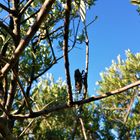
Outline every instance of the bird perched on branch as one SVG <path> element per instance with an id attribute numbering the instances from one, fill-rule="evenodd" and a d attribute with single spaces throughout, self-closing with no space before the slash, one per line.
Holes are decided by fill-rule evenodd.
<path id="1" fill-rule="evenodd" d="M 81 94 L 82 84 L 82 73 L 78 70 L 80 69 L 76 69 L 74 73 L 75 83 L 76 92 L 77 90 L 79 94 L 80 92 Z"/>

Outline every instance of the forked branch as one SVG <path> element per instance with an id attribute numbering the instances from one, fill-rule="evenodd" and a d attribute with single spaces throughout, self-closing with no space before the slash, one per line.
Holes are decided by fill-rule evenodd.
<path id="1" fill-rule="evenodd" d="M 37 31 L 39 27 L 43 21 L 44 19 L 48 14 L 51 9 L 52 5 L 55 1 L 56 0 L 47 0 L 49 1 L 45 1 L 37 16 L 36 21 L 33 25 L 28 31 L 25 37 L 23 38 L 25 39 L 21 39 L 18 46 L 17 47 L 11 59 L 10 63 L 5 64 L 5 65 L 0 71 L 0 77 L 2 77 L 7 73 L 8 73 L 10 69 L 14 66 L 15 66 L 16 63 L 20 55 L 21 55 L 25 48 L 28 44 L 31 39 Z"/>

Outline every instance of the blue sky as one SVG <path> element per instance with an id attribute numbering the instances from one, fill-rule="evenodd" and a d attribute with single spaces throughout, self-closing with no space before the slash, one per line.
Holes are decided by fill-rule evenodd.
<path id="1" fill-rule="evenodd" d="M 131 5 L 129 0 L 98 0 L 93 8 L 89 11 L 88 12 L 87 17 L 87 21 L 89 22 L 93 20 L 95 16 L 99 16 L 98 17 L 97 21 L 88 28 L 90 43 L 90 57 L 88 81 L 89 89 L 89 93 L 91 96 L 95 94 L 95 89 L 97 88 L 94 83 L 100 79 L 99 73 L 105 70 L 105 67 L 109 67 L 111 65 L 111 61 L 116 59 L 116 58 L 119 53 L 124 60 L 125 58 L 125 50 L 129 49 L 134 53 L 135 53 L 139 52 L 140 48 L 140 39 L 139 35 L 140 31 L 140 17 L 136 11 L 137 7 L 138 6 Z M 83 45 L 80 49 L 76 48 L 70 53 L 69 57 L 70 63 L 70 67 L 72 83 L 74 84 L 73 78 L 74 70 L 78 68 L 81 70 L 84 69 L 85 65 L 85 46 Z M 60 78 L 61 76 L 64 81 L 65 79 L 64 68 L 63 64 L 63 60 L 61 60 L 57 65 L 52 68 L 49 72 L 54 74 L 55 80 L 57 80 L 59 76 Z"/>
<path id="2" fill-rule="evenodd" d="M 95 23 L 91 25 L 88 29 L 89 36 L 90 42 L 90 53 L 89 70 L 88 81 L 89 89 L 89 93 L 91 96 L 95 94 L 95 90 L 98 86 L 95 86 L 96 81 L 100 80 L 100 72 L 104 71 L 105 67 L 109 67 L 111 65 L 111 61 L 116 59 L 118 54 L 122 55 L 120 56 L 125 59 L 125 50 L 129 49 L 134 53 L 135 53 L 139 52 L 140 44 L 140 39 L 139 35 L 140 31 L 140 17 L 136 10 L 137 8 L 138 7 L 130 4 L 130 0 L 97 0 L 96 5 L 89 10 L 88 9 L 87 18 L 87 23 L 91 22 L 94 18 L 95 16 L 99 16 Z M 78 68 L 81 70 L 85 68 L 85 45 L 81 45 L 79 50 L 79 46 L 72 51 L 69 55 L 70 64 L 70 68 L 72 83 L 74 86 L 74 70 Z M 56 81 L 60 76 L 64 81 L 65 79 L 64 64 L 62 59 L 60 62 L 51 69 L 48 72 L 53 74 Z"/>

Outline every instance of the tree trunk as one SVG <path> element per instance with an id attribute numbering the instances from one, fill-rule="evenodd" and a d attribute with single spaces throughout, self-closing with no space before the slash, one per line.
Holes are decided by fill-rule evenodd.
<path id="1" fill-rule="evenodd" d="M 9 123 L 10 121 L 4 117 L 0 117 L 0 134 L 1 132 L 0 140 L 2 139 L 3 140 L 16 140 L 16 137 L 13 136 L 9 128 Z"/>

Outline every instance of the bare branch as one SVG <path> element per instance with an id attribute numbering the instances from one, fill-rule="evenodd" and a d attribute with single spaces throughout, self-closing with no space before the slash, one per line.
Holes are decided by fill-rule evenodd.
<path id="1" fill-rule="evenodd" d="M 85 32 L 85 36 L 86 50 L 86 58 L 85 71 L 84 84 L 84 98 L 85 100 L 88 90 L 88 83 L 87 85 L 88 74 L 89 60 L 89 40 L 88 36 L 87 29 L 86 25 L 84 23 L 85 28 L 84 26 Z"/>
<path id="2" fill-rule="evenodd" d="M 71 7 L 71 0 L 68 0 L 66 6 L 65 16 L 64 27 L 64 34 L 63 49 L 64 61 L 65 69 L 66 77 L 67 85 L 68 95 L 68 99 L 69 105 L 72 105 L 73 100 L 72 95 L 71 81 L 70 77 L 69 66 L 68 51 L 68 46 L 69 30 L 70 17 Z"/>
<path id="3" fill-rule="evenodd" d="M 33 120 L 31 120 L 27 127 L 22 131 L 18 138 L 19 138 L 25 134 L 31 126 L 35 120 L 34 118 Z"/>
<path id="4" fill-rule="evenodd" d="M 49 35 L 48 30 L 45 32 L 47 32 L 48 44 L 49 42 L 52 54 L 54 61 L 56 61 L 56 57 L 53 49 L 52 42 Z"/>
<path id="5" fill-rule="evenodd" d="M 25 1 L 23 0 L 19 3 L 21 4 Z"/>
<path id="6" fill-rule="evenodd" d="M 58 60 L 64 58 L 62 57 L 59 58 L 55 61 L 54 61 L 43 71 L 33 78 L 33 80 L 35 80 L 41 76 L 50 69 L 53 65 L 57 63 Z"/>
<path id="7" fill-rule="evenodd" d="M 88 73 L 89 59 L 89 41 L 86 25 L 85 28 L 85 36 L 86 50 L 86 69 L 85 67 L 86 73 Z"/>
<path id="8" fill-rule="evenodd" d="M 24 7 L 20 10 L 19 15 L 22 15 L 31 4 L 34 0 L 29 0 Z"/>
<path id="9" fill-rule="evenodd" d="M 2 4 L 0 2 L 0 7 L 4 10 L 9 13 L 13 13 L 13 11 Z"/>
<path id="10" fill-rule="evenodd" d="M 55 30 L 49 33 L 49 36 L 53 34 L 63 28 L 65 26 L 61 26 L 59 27 Z"/>
<path id="11" fill-rule="evenodd" d="M 49 1 L 45 1 L 40 10 L 36 19 L 36 21 L 33 25 L 28 31 L 27 34 L 24 39 L 21 39 L 21 40 L 15 51 L 15 53 L 14 53 L 12 58 L 11 59 L 10 64 L 8 63 L 2 68 L 0 73 L 1 73 L 0 77 L 5 75 L 16 63 L 19 57 L 24 50 L 26 46 L 26 44 L 27 46 L 29 42 L 38 29 L 40 25 L 43 21 L 44 19 L 51 9 L 52 4 L 56 1 L 54 0 L 47 0 Z"/>
<path id="12" fill-rule="evenodd" d="M 92 97 L 89 98 L 84 100 L 80 101 L 73 102 L 73 104 L 78 104 L 79 105 L 87 103 L 94 101 L 100 100 L 108 97 L 114 95 L 116 95 L 130 89 L 135 87 L 139 85 L 140 85 L 140 80 L 137 81 L 129 85 L 123 87 L 119 89 L 109 92 L 108 92 L 103 95 Z"/>
<path id="13" fill-rule="evenodd" d="M 6 75 L 4 78 L 3 88 L 4 86 L 4 99 L 3 106 L 5 107 L 7 101 L 8 93 L 8 79 Z"/>
<path id="14" fill-rule="evenodd" d="M 0 28 L 1 26 L 4 30 L 5 29 L 6 32 L 10 34 L 12 38 L 15 38 L 15 34 L 11 31 L 9 27 L 5 25 L 1 20 L 0 22 Z"/>
<path id="15" fill-rule="evenodd" d="M 129 114 L 130 114 L 131 108 L 134 102 L 135 96 L 134 94 L 132 98 L 130 101 L 130 103 L 127 108 L 127 112 L 124 118 L 124 124 L 127 122 Z"/>
<path id="16" fill-rule="evenodd" d="M 75 46 L 77 40 L 77 36 L 80 24 L 81 19 L 79 18 L 78 24 L 76 30 L 74 37 L 74 38 L 73 44 L 71 48 L 72 50 Z"/>
<path id="17" fill-rule="evenodd" d="M 1 103 L 0 102 L 0 107 L 3 112 L 8 116 L 10 116 L 8 111 L 3 107 Z"/>
<path id="18" fill-rule="evenodd" d="M 12 106 L 14 99 L 17 87 L 17 83 L 15 77 L 13 73 L 11 73 L 11 78 L 10 82 L 9 93 L 7 97 L 7 101 L 5 105 L 5 109 L 6 108 L 8 112 L 10 112 L 12 108 Z M 18 68 L 16 63 L 15 70 L 18 71 Z M 5 78 L 7 76 L 6 74 Z"/>
<path id="19" fill-rule="evenodd" d="M 98 18 L 98 16 L 95 16 L 95 17 L 91 22 L 86 25 L 86 28 L 96 21 Z"/>
<path id="20" fill-rule="evenodd" d="M 11 115 L 11 118 L 19 120 L 21 120 L 29 118 L 34 118 L 38 117 L 42 115 L 48 114 L 52 112 L 61 110 L 72 107 L 65 103 L 63 104 L 62 104 L 55 106 L 50 107 L 52 108 L 45 109 L 35 112 L 34 112 L 31 114 L 24 114 L 26 115 L 19 114 Z"/>
<path id="21" fill-rule="evenodd" d="M 84 100 L 78 101 L 73 102 L 73 106 L 69 106 L 69 104 L 66 104 L 66 103 L 55 106 L 49 107 L 51 108 L 41 110 L 36 112 L 31 113 L 33 114 L 28 114 L 24 115 L 20 114 L 11 116 L 12 117 L 15 119 L 19 119 L 32 118 L 38 117 L 45 114 L 49 114 L 49 113 L 57 111 L 62 110 L 73 107 L 76 105 L 82 105 L 86 103 L 90 103 L 90 102 L 99 100 L 109 97 L 113 95 L 116 95 L 130 89 L 135 87 L 139 85 L 140 85 L 140 80 L 136 82 L 121 88 L 110 92 L 108 92 L 103 95 L 89 98 Z"/>
<path id="22" fill-rule="evenodd" d="M 21 21 L 21 24 L 25 23 L 25 22 L 34 16 L 40 11 L 38 9 L 37 11 L 27 18 L 25 20 Z"/>
<path id="23" fill-rule="evenodd" d="M 87 138 L 84 125 L 83 120 L 81 117 L 79 119 L 81 124 L 82 132 L 83 132 L 84 140 L 87 140 Z"/>
<path id="24" fill-rule="evenodd" d="M 15 76 L 17 82 L 22 92 L 25 99 L 25 101 L 30 112 L 31 114 L 33 112 L 31 106 L 29 102 L 29 99 L 26 94 L 22 86 L 22 84 L 21 84 L 17 74 L 15 70 L 13 70 L 13 72 Z"/>

